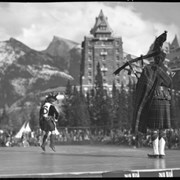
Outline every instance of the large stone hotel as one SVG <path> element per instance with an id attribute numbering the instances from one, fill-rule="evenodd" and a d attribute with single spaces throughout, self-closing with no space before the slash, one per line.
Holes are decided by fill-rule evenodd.
<path id="1" fill-rule="evenodd" d="M 90 31 L 91 36 L 86 36 L 84 37 L 84 41 L 82 43 L 82 56 L 80 68 L 80 84 L 84 90 L 87 90 L 93 88 L 95 83 L 95 78 L 97 71 L 97 65 L 99 62 L 103 80 L 103 86 L 106 88 L 111 89 L 112 87 L 113 81 L 115 82 L 116 86 L 120 86 L 122 82 L 123 81 L 127 81 L 127 76 L 125 72 L 123 71 L 118 75 L 113 75 L 113 73 L 116 69 L 122 65 L 127 57 L 125 57 L 125 53 L 123 53 L 123 45 L 122 38 L 120 37 L 115 37 L 113 36 L 113 32 L 109 25 L 108 20 L 108 18 L 104 16 L 103 12 L 101 9 L 99 16 L 95 19 L 95 22 L 94 26 Z"/>
<path id="2" fill-rule="evenodd" d="M 82 52 L 80 70 L 80 85 L 85 91 L 94 87 L 95 83 L 95 78 L 97 71 L 97 64 L 100 64 L 101 71 L 103 79 L 103 84 L 105 88 L 111 90 L 113 82 L 115 81 L 116 87 L 120 87 L 122 83 L 127 84 L 129 83 L 129 79 L 135 81 L 137 80 L 133 72 L 130 77 L 127 71 L 121 71 L 119 75 L 113 75 L 113 72 L 127 61 L 128 61 L 136 56 L 131 55 L 123 51 L 123 42 L 121 37 L 113 37 L 113 31 L 110 26 L 108 22 L 108 18 L 104 16 L 103 10 L 101 10 L 98 17 L 96 17 L 94 27 L 90 31 L 90 35 L 84 37 L 84 41 L 82 43 Z M 179 58 L 180 57 L 179 44 L 176 35 L 173 42 L 168 44 L 169 53 L 167 55 L 167 59 L 169 62 L 170 67 L 174 69 L 180 61 Z M 133 67 L 136 72 L 141 72 L 142 68 L 139 61 L 137 64 L 133 63 Z M 144 60 L 144 63 L 148 63 L 148 60 Z M 150 47 L 150 50 L 152 47 L 153 43 Z M 177 69 L 179 70 L 180 65 Z"/>

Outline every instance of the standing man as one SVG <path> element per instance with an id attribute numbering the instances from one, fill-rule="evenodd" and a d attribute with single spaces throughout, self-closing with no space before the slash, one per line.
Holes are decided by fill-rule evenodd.
<path id="1" fill-rule="evenodd" d="M 55 129 L 56 125 L 55 122 L 57 121 L 59 114 L 55 107 L 54 103 L 55 103 L 57 99 L 55 94 L 55 97 L 53 94 L 49 94 L 46 98 L 44 103 L 42 105 L 40 109 L 40 117 L 39 121 L 41 130 L 43 130 L 45 133 L 43 137 L 43 141 L 41 147 L 43 150 L 44 151 L 45 151 L 46 141 L 50 133 L 50 146 L 53 151 L 55 151 L 54 141 L 55 137 Z"/>
<path id="2" fill-rule="evenodd" d="M 137 132 L 146 133 L 147 129 L 151 130 L 152 134 L 151 138 L 153 143 L 153 154 L 148 154 L 148 158 L 163 158 L 165 155 L 165 151 L 166 135 L 165 130 L 171 128 L 170 115 L 170 102 L 171 98 L 170 93 L 170 89 L 172 85 L 172 74 L 169 69 L 165 64 L 165 59 L 166 55 L 165 46 L 166 36 L 167 32 L 166 31 L 158 37 L 157 37 L 154 43 L 153 51 L 158 52 L 158 55 L 154 56 L 154 62 L 151 63 L 145 66 L 138 81 L 136 86 L 135 99 L 135 106 L 134 110 L 133 119 L 132 129 L 133 133 L 139 133 Z"/>

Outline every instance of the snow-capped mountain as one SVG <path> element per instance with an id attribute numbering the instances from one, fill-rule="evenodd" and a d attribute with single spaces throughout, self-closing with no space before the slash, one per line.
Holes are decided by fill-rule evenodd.
<path id="1" fill-rule="evenodd" d="M 79 70 L 80 58 L 81 54 L 80 51 L 79 44 L 63 38 L 54 37 L 52 41 L 49 45 L 47 49 L 43 51 L 37 51 L 27 46 L 21 42 L 13 38 L 8 39 L 10 40 L 0 42 L 0 100 L 0 108 L 3 108 L 5 104 L 9 106 L 16 104 L 16 102 L 29 96 L 29 94 L 35 94 L 45 90 L 51 88 L 66 86 L 68 79 L 76 86 L 79 82 Z"/>

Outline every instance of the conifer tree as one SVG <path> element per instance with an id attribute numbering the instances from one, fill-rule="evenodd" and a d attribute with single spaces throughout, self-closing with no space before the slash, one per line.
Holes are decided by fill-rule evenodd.
<path id="1" fill-rule="evenodd" d="M 171 124 L 172 128 L 174 128 L 178 127 L 178 108 L 179 110 L 178 103 L 178 96 L 175 94 L 177 94 L 176 91 L 177 90 L 173 91 L 173 92 L 171 96 L 171 107 L 170 105 L 171 111 L 170 110 L 171 114 L 170 113 L 171 117 Z"/>
<path id="2" fill-rule="evenodd" d="M 89 113 L 86 101 L 85 102 L 85 98 L 84 95 L 80 92 L 78 91 L 76 86 L 75 85 L 72 92 L 71 105 L 71 113 L 69 115 L 69 126 L 77 127 L 78 126 L 89 126 L 90 122 L 89 122 L 90 120 Z"/>
<path id="3" fill-rule="evenodd" d="M 127 95 L 123 82 L 121 85 L 121 90 L 119 94 L 119 106 L 118 113 L 122 114 L 121 115 L 119 118 L 120 120 L 120 124 L 122 128 L 127 128 L 128 115 L 127 106 Z"/>
<path id="4" fill-rule="evenodd" d="M 79 109 L 80 117 L 79 121 L 79 125 L 83 126 L 87 126 L 86 127 L 90 125 L 90 117 L 88 109 L 88 105 L 85 97 L 84 94 L 83 95 L 80 91 L 79 93 L 79 98 L 80 100 L 79 107 L 80 105 Z"/>
<path id="5" fill-rule="evenodd" d="M 35 104 L 34 103 L 34 107 L 33 105 L 34 109 L 33 107 L 30 114 L 30 122 L 29 120 L 31 130 L 33 131 L 38 129 L 39 125 L 39 123 L 38 118 L 36 114 L 37 114 L 37 112 L 35 108 Z"/>
<path id="6" fill-rule="evenodd" d="M 104 102 L 103 95 L 104 95 L 103 92 L 103 81 L 100 67 L 100 63 L 98 61 L 97 68 L 97 73 L 95 77 L 95 99 L 94 103 L 95 123 L 98 126 L 102 126 L 104 124 L 103 121 L 102 113 L 103 113 Z"/>
<path id="7" fill-rule="evenodd" d="M 8 107 L 6 104 L 3 109 L 2 116 L 1 114 L 0 121 L 0 125 L 1 129 L 8 130 L 8 131 L 11 130 L 12 132 L 13 128 L 13 123 L 11 118 L 9 117 L 8 112 Z"/>
<path id="8" fill-rule="evenodd" d="M 119 105 L 118 97 L 119 93 L 117 89 L 114 81 L 113 80 L 112 89 L 112 96 L 111 111 L 112 116 L 111 123 L 111 127 L 113 128 L 118 127 L 118 119 L 119 121 L 118 112 L 117 114 Z"/>
<path id="9" fill-rule="evenodd" d="M 103 80 L 101 71 L 100 67 L 100 63 L 98 61 L 97 68 L 97 73 L 95 77 L 95 85 L 96 93 L 100 93 L 98 94 L 103 96 Z"/>
<path id="10" fill-rule="evenodd" d="M 7 125 L 9 120 L 9 116 L 8 118 L 6 107 L 4 106 L 2 114 L 0 118 L 0 123 L 1 127 Z"/>
<path id="11" fill-rule="evenodd" d="M 130 128 L 131 128 L 132 120 L 133 116 L 134 102 L 134 93 L 135 87 L 133 82 L 131 78 L 129 77 L 128 91 L 127 102 L 127 112 L 128 110 L 127 119 L 127 127 Z"/>
<path id="12" fill-rule="evenodd" d="M 95 126 L 96 122 L 96 118 L 95 107 L 95 91 L 96 90 L 92 89 L 87 93 L 87 98 L 86 96 L 87 102 L 88 110 L 90 118 L 90 126 Z"/>
<path id="13" fill-rule="evenodd" d="M 97 73 L 95 77 L 95 94 L 93 102 L 93 112 L 94 124 L 97 126 L 106 126 L 110 124 L 110 117 L 109 113 L 110 109 L 110 101 L 106 91 L 103 86 L 103 80 L 101 71 L 100 67 L 100 63 L 98 63 L 97 66 Z"/>
<path id="14" fill-rule="evenodd" d="M 108 127 L 109 130 L 110 126 L 111 128 L 113 116 L 112 111 L 112 99 L 109 95 L 107 91 L 106 90 L 104 91 L 103 102 L 102 113 L 102 117 L 103 125 L 107 127 Z"/>
<path id="15" fill-rule="evenodd" d="M 62 110 L 63 118 L 62 116 L 58 124 L 59 125 L 66 126 L 70 126 L 71 119 L 72 115 L 71 117 L 72 108 L 71 110 L 72 102 L 72 84 L 71 86 L 70 81 L 67 82 L 67 83 L 65 92 L 63 101 L 62 102 Z"/>
<path id="16" fill-rule="evenodd" d="M 177 105 L 176 103 L 177 107 L 176 105 L 177 109 L 177 120 L 178 121 L 177 125 L 178 123 L 177 127 L 180 128 L 180 93 L 178 91 L 177 96 Z"/>
<path id="17" fill-rule="evenodd" d="M 80 125 L 79 120 L 80 122 L 80 113 L 82 112 L 79 112 L 80 102 L 80 100 L 78 92 L 76 86 L 74 86 L 72 93 L 71 113 L 69 119 L 70 126 L 76 126 Z"/>

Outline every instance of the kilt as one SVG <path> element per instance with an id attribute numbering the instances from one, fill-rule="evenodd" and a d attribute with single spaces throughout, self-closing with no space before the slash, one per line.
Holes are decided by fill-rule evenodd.
<path id="1" fill-rule="evenodd" d="M 154 99 L 153 98 L 152 103 L 147 116 L 147 128 L 152 129 L 167 129 L 171 128 L 170 119 L 170 102 L 169 100 L 159 99 Z"/>
<path id="2" fill-rule="evenodd" d="M 42 130 L 47 132 L 48 131 L 54 131 L 55 130 L 55 126 L 54 119 L 52 116 L 50 116 L 46 118 L 44 117 L 40 118 L 39 124 L 41 129 Z"/>

